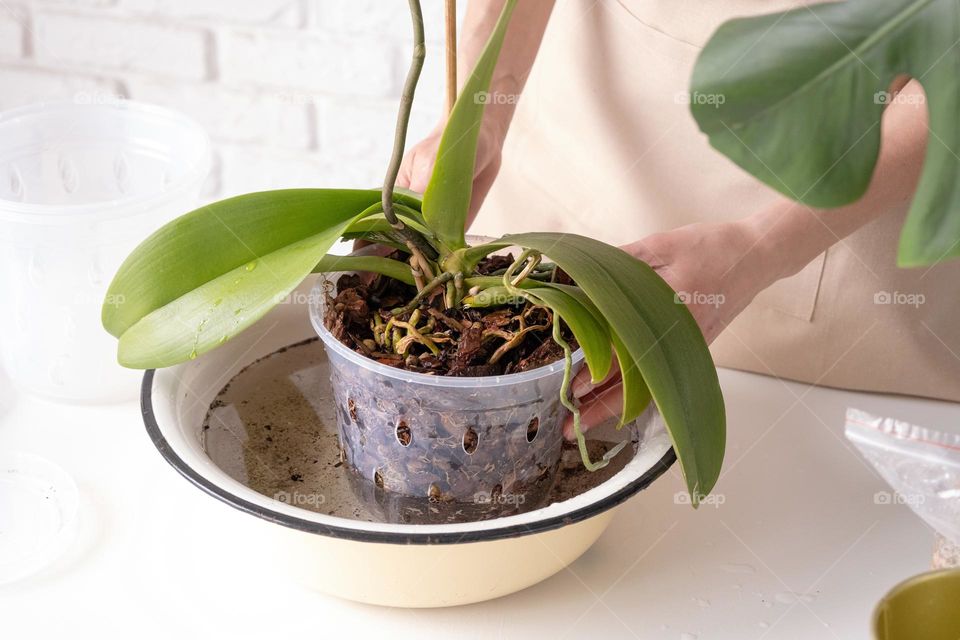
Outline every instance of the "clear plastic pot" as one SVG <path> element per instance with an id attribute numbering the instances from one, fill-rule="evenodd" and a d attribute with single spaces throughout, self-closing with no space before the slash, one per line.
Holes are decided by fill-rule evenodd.
<path id="1" fill-rule="evenodd" d="M 127 254 L 145 237 L 170 219 L 193 208 L 209 169 L 210 155 L 208 137 L 199 125 L 174 111 L 120 100 L 114 104 L 43 103 L 0 113 L 0 295 L 6 312 L 0 315 L 0 340 L 5 368 L 17 386 L 27 391 L 68 401 L 114 401 L 136 397 L 140 373 L 124 369 L 116 363 L 116 341 L 100 326 L 101 306 L 111 278 Z"/>
<path id="2" fill-rule="evenodd" d="M 531 371 L 492 377 L 445 377 L 411 372 L 380 364 L 350 349 L 331 334 L 324 324 L 325 287 L 332 287 L 339 274 L 320 277 L 310 296 L 311 323 L 324 343 L 329 357 L 343 460 L 359 475 L 358 487 L 396 519 L 399 511 L 424 507 L 424 497 L 429 500 L 427 509 L 442 519 L 444 510 L 472 511 L 491 517 L 538 508 L 554 482 L 561 454 L 563 420 L 567 414 L 559 395 L 565 366 L 562 360 Z M 574 374 L 582 364 L 582 351 L 574 353 Z M 420 521 L 430 521 L 429 512 Z"/>

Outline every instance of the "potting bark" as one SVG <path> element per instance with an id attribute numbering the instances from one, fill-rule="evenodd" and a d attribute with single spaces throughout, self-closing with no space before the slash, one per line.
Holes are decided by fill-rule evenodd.
<path id="1" fill-rule="evenodd" d="M 413 311 L 396 316 L 391 311 L 404 305 L 416 295 L 416 288 L 378 274 L 371 280 L 355 275 L 343 275 L 336 281 L 336 292 L 325 307 L 324 324 L 336 338 L 354 350 L 383 364 L 421 373 L 457 376 L 494 376 L 532 370 L 563 358 L 563 349 L 551 339 L 552 313 L 545 308 L 528 305 L 509 305 L 488 309 L 443 309 L 441 288 L 421 306 L 416 317 L 415 337 L 405 325 L 383 329 L 394 320 L 409 325 Z M 497 274 L 513 262 L 513 257 L 493 255 L 478 265 L 477 274 Z M 384 330 L 397 333 L 407 340 L 401 353 L 385 347 L 380 338 Z M 565 328 L 564 335 L 573 348 L 577 347 L 574 336 Z M 439 353 L 433 353 L 419 338 L 426 337 Z M 570 280 L 559 270 L 556 275 L 559 282 Z"/>

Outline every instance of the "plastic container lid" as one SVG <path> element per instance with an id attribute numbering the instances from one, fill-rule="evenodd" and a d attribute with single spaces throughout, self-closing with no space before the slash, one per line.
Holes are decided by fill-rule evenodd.
<path id="1" fill-rule="evenodd" d="M 0 453 L 0 584 L 7 584 L 33 575 L 56 560 L 74 539 L 77 529 L 79 498 L 77 487 L 72 478 L 59 466 L 36 455 L 19 452 Z"/>

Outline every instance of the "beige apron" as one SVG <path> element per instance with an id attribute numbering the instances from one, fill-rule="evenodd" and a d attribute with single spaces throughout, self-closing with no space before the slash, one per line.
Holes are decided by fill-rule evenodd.
<path id="1" fill-rule="evenodd" d="M 758 211 L 782 198 L 711 148 L 692 120 L 685 98 L 692 67 L 701 46 L 718 25 L 730 17 L 778 11 L 801 3 L 784 0 L 558 0 L 505 145 L 502 169 L 471 231 L 489 235 L 535 230 L 570 231 L 619 245 L 689 223 L 733 220 Z M 828 386 L 960 400 L 960 259 L 929 269 L 900 270 L 895 266 L 896 244 L 903 217 L 902 209 L 875 221 L 821 255 L 799 273 L 766 289 L 712 344 L 716 364 Z"/>

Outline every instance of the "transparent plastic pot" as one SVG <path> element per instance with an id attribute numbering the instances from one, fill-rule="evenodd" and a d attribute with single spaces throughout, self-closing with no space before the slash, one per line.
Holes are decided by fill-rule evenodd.
<path id="1" fill-rule="evenodd" d="M 61 400 L 80 402 L 110 402 L 136 398 L 140 373 L 124 369 L 116 363 L 116 341 L 100 327 L 101 308 L 109 281 L 125 257 L 138 243 L 164 223 L 194 207 L 210 165 L 209 141 L 202 127 L 184 116 L 163 108 L 124 101 L 108 104 L 42 103 L 0 113 L 0 295 L 6 312 L 0 315 L 0 341 L 5 369 L 16 385 L 26 391 Z"/>
<path id="2" fill-rule="evenodd" d="M 310 297 L 311 322 L 325 345 L 330 364 L 342 459 L 355 473 L 355 485 L 367 503 L 379 506 L 382 516 L 397 521 L 433 522 L 474 516 L 478 519 L 519 513 L 538 508 L 554 484 L 561 455 L 562 425 L 567 413 L 559 399 L 564 370 L 563 360 L 527 372 L 491 377 L 455 377 L 421 374 L 383 365 L 354 351 L 334 337 L 323 323 L 327 291 L 331 291 L 339 273 L 319 277 Z M 583 354 L 579 350 L 573 355 L 574 375 L 582 364 Z"/>

